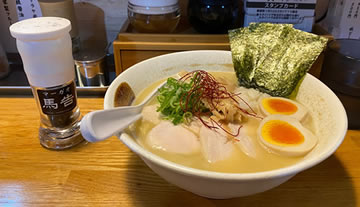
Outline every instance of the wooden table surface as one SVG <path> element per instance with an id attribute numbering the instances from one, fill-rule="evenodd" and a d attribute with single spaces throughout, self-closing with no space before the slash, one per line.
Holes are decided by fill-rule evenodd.
<path id="1" fill-rule="evenodd" d="M 240 198 L 224 200 L 207 199 L 193 194 L 168 183 L 149 169 L 142 161 L 115 137 L 96 144 L 89 143 L 64 151 L 49 151 L 40 146 L 38 137 L 39 115 L 34 98 L 0 98 L 0 206 L 161 206 L 177 206 L 181 207 L 192 206 L 286 206 L 302 207 L 311 206 L 334 206 L 339 207 L 360 206 L 360 131 L 349 130 L 343 143 L 336 153 L 320 164 L 297 175 L 287 182 L 269 191 L 256 195 Z M 79 103 L 82 114 L 88 113 L 89 111 L 102 108 L 103 98 L 80 98 Z"/>

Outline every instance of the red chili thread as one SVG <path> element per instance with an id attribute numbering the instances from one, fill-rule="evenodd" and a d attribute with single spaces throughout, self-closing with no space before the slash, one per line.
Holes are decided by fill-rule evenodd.
<path id="1" fill-rule="evenodd" d="M 210 107 L 210 111 L 216 110 L 217 106 L 221 104 L 220 100 L 225 99 L 229 99 L 233 100 L 236 104 L 235 105 L 240 111 L 247 115 L 259 118 L 256 113 L 245 100 L 240 97 L 240 93 L 238 94 L 232 93 L 227 90 L 224 84 L 217 81 L 212 75 L 205 71 L 201 70 L 197 70 L 188 73 L 179 79 L 179 81 L 184 82 L 190 79 L 194 82 L 191 89 L 187 93 L 181 97 L 180 101 L 180 105 L 184 112 L 189 112 L 189 102 L 192 97 L 196 97 L 191 113 L 201 121 L 203 125 L 210 129 L 215 130 L 219 128 L 226 132 L 228 134 L 236 138 L 239 134 L 242 126 L 239 127 L 236 133 L 229 132 L 221 126 L 221 124 L 211 118 L 210 119 L 210 123 L 202 119 L 201 115 L 207 115 L 200 111 L 202 101 L 206 101 Z M 236 98 L 245 103 L 249 108 L 252 112 L 249 112 L 239 106 L 239 102 Z"/>

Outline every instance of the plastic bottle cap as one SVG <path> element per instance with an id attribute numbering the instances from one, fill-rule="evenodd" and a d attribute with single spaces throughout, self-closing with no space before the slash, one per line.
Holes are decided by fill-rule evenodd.
<path id="1" fill-rule="evenodd" d="M 23 62 L 23 66 L 29 82 L 32 86 L 43 87 L 51 87 L 58 86 L 73 80 L 74 78 L 74 63 L 72 55 L 71 38 L 69 32 L 71 29 L 71 25 L 70 21 L 64 18 L 56 17 L 39 17 L 20 21 L 10 26 L 11 35 L 16 38 L 17 47 Z"/>
<path id="2" fill-rule="evenodd" d="M 38 18 L 34 18 L 28 19 L 15 23 L 10 26 L 10 31 L 12 36 L 18 39 L 25 41 L 32 41 L 48 39 L 55 39 L 69 33 L 71 29 L 71 22 L 65 18 L 53 17 L 40 17 Z"/>
<path id="3" fill-rule="evenodd" d="M 129 0 L 129 4 L 130 3 L 134 5 L 149 7 L 162 7 L 174 5 L 178 3 L 178 0 Z"/>

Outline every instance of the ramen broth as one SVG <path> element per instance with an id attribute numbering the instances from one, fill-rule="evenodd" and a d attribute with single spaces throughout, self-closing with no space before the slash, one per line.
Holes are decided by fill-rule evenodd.
<path id="1" fill-rule="evenodd" d="M 285 167 L 294 164 L 304 158 L 303 156 L 297 157 L 292 157 L 282 156 L 271 152 L 262 146 L 257 139 L 256 132 L 261 120 L 256 118 L 247 117 L 242 124 L 243 125 L 242 129 L 246 129 L 246 133 L 253 141 L 256 152 L 256 157 L 254 158 L 248 156 L 238 147 L 234 147 L 231 156 L 227 159 L 211 163 L 207 161 L 200 150 L 194 154 L 189 155 L 185 155 L 168 152 L 149 146 L 146 140 L 147 136 L 151 129 L 155 127 L 153 123 L 144 120 L 140 120 L 133 125 L 130 129 L 132 135 L 137 139 L 138 143 L 151 152 L 163 158 L 178 164 L 198 169 L 218 172 L 237 173 L 245 173 L 266 171 Z M 226 80 L 226 84 L 231 83 L 232 85 L 228 88 L 235 88 L 239 86 L 234 72 L 210 72 L 219 82 L 223 82 L 220 80 Z M 135 101 L 135 105 L 139 103 L 164 80 L 160 80 L 151 85 L 139 94 Z M 308 117 L 302 124 L 311 131 L 313 131 L 313 123 L 309 114 Z M 149 105 L 158 104 L 156 98 L 155 98 L 147 104 Z M 256 113 L 260 113 L 258 109 Z"/>

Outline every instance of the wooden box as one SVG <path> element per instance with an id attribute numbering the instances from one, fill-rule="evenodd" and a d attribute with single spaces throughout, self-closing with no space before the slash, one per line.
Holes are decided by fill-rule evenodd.
<path id="1" fill-rule="evenodd" d="M 134 33 L 131 25 L 127 23 L 118 35 L 117 39 L 113 42 L 114 52 L 114 56 L 117 76 L 131 66 L 143 60 L 164 54 L 181 51 L 194 50 L 230 50 L 228 34 L 201 34 L 197 33 L 185 23 L 180 23 L 180 26 L 174 34 L 154 34 Z M 319 78 L 323 59 L 323 55 L 322 53 L 309 72 Z M 326 36 L 330 38 L 332 37 Z"/>
<path id="2" fill-rule="evenodd" d="M 207 34 L 198 34 L 190 27 L 180 22 L 179 27 L 175 33 L 169 34 L 154 34 L 134 33 L 130 24 L 127 23 L 122 31 L 118 35 L 117 39 L 113 42 L 115 63 L 116 69 L 116 74 L 119 74 L 131 66 L 143 60 L 160 55 L 175 52 L 191 50 L 230 50 L 228 35 L 222 34 L 217 35 Z"/>

